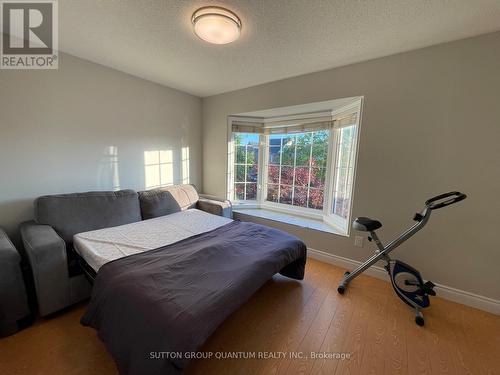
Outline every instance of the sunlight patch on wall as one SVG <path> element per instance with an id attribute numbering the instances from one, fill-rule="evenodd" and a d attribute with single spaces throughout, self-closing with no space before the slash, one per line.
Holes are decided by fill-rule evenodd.
<path id="1" fill-rule="evenodd" d="M 145 176 L 145 189 L 151 189 L 171 185 L 173 185 L 174 178 L 173 163 L 173 150 L 155 150 L 153 151 L 145 151 L 144 154 Z"/>
<path id="2" fill-rule="evenodd" d="M 190 182 L 190 175 L 189 164 L 190 162 L 189 147 L 182 147 L 181 152 L 182 175 L 182 181 L 181 179 L 182 184 L 189 184 Z"/>

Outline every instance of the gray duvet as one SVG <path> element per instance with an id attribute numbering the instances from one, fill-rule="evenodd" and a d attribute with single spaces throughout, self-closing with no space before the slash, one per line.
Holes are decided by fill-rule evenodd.
<path id="1" fill-rule="evenodd" d="M 102 266 L 97 275 L 89 306 L 81 321 L 83 325 L 94 327 L 114 358 L 121 374 L 167 374 L 181 372 L 188 363 L 187 354 L 197 351 L 218 326 L 268 280 L 276 273 L 299 280 L 303 279 L 306 260 L 306 247 L 299 239 L 282 231 L 253 223 L 235 221 L 217 229 L 161 248 L 115 260 Z"/>

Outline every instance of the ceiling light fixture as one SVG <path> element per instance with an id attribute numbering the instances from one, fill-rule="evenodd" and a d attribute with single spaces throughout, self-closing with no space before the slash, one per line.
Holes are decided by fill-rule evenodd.
<path id="1" fill-rule="evenodd" d="M 200 38 L 210 43 L 217 44 L 225 44 L 230 43 L 239 38 L 242 26 L 241 21 L 237 15 L 231 11 L 222 7 L 212 6 L 208 6 L 197 9 L 193 14 L 192 21 L 195 34 Z"/>

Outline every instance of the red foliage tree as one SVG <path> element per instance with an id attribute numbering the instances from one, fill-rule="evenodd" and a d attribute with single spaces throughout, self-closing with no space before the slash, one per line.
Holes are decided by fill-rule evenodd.
<path id="1" fill-rule="evenodd" d="M 292 204 L 297 206 L 321 209 L 323 205 L 325 178 L 325 172 L 324 168 L 318 168 L 316 161 L 313 158 L 310 162 L 311 168 L 307 167 L 294 167 L 281 166 L 281 184 L 278 198 L 278 185 L 280 181 L 280 167 L 277 165 L 270 165 L 268 169 L 268 191 L 267 200 L 287 204 Z M 294 178 L 295 177 L 295 190 L 292 203 L 292 193 Z M 309 189 L 309 203 L 306 195 Z"/>

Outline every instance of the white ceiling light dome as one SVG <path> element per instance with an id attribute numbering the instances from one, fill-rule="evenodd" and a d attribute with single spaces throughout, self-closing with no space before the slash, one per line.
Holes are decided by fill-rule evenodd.
<path id="1" fill-rule="evenodd" d="M 195 34 L 201 39 L 214 44 L 225 44 L 230 43 L 239 38 L 242 25 L 241 21 L 235 13 L 227 9 L 216 6 L 208 6 L 197 9 L 193 14 L 192 22 Z"/>

